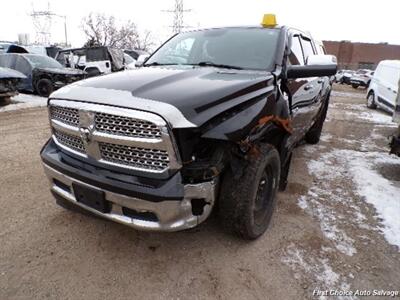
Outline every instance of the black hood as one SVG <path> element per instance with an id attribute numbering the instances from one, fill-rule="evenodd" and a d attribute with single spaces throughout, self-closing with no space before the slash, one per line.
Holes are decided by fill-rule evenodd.
<path id="1" fill-rule="evenodd" d="M 201 67 L 182 66 L 178 67 L 146 67 L 134 70 L 121 72 L 80 81 L 70 86 L 68 91 L 61 89 L 60 93 L 55 93 L 51 98 L 61 98 L 73 100 L 82 100 L 113 105 L 128 106 L 132 108 L 145 109 L 165 117 L 163 111 L 164 103 L 174 107 L 180 111 L 187 120 L 196 126 L 200 126 L 220 114 L 236 106 L 240 106 L 248 101 L 266 94 L 273 89 L 272 80 L 273 76 L 268 72 L 222 69 L 210 67 Z M 108 91 L 107 95 L 112 95 L 112 91 L 122 91 L 132 95 L 131 101 L 121 101 L 116 92 L 114 101 L 106 100 L 103 91 Z M 84 99 L 74 99 L 75 94 L 80 97 L 79 88 L 94 91 Z M 143 107 L 144 100 L 152 100 L 152 107 L 148 109 Z M 161 102 L 160 106 L 153 104 Z"/>

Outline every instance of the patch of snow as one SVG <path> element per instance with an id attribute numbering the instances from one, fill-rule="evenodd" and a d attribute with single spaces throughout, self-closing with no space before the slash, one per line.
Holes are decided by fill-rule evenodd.
<path id="1" fill-rule="evenodd" d="M 339 251 L 350 256 L 357 252 L 354 246 L 354 239 L 348 236 L 342 227 L 339 220 L 346 219 L 346 226 L 356 226 L 361 229 L 381 232 L 390 244 L 400 247 L 400 187 L 382 176 L 376 169 L 381 165 L 388 164 L 400 167 L 400 159 L 383 152 L 363 152 L 352 150 L 343 150 L 335 149 L 327 153 L 322 154 L 318 160 L 310 161 L 308 165 L 309 172 L 317 179 L 316 183 L 311 187 L 307 194 L 300 197 L 297 204 L 309 214 L 319 220 L 321 229 L 325 237 L 333 241 Z M 368 220 L 361 210 L 361 201 L 366 201 L 376 209 L 377 225 L 368 224 Z M 336 187 L 331 186 L 333 182 L 340 184 L 352 183 L 355 187 L 354 192 L 356 197 L 344 189 L 338 194 Z M 334 204 L 339 202 L 344 207 L 344 211 L 340 211 Z M 368 208 L 363 206 L 364 210 Z"/>
<path id="2" fill-rule="evenodd" d="M 374 206 L 383 226 L 382 231 L 387 241 L 391 244 L 400 247 L 400 187 L 395 186 L 392 182 L 385 178 L 375 170 L 376 163 L 389 162 L 393 162 L 392 157 L 386 157 L 381 153 L 378 157 L 374 156 L 374 153 L 360 154 L 359 152 L 347 150 L 342 150 L 339 154 L 347 156 L 354 182 L 356 183 L 357 192 L 367 202 Z"/>
<path id="3" fill-rule="evenodd" d="M 362 93 L 345 92 L 337 91 L 332 91 L 331 94 L 331 96 L 337 97 L 348 98 L 359 98 L 363 99 L 366 98 L 366 95 Z"/>
<path id="4" fill-rule="evenodd" d="M 22 109 L 36 107 L 42 107 L 47 106 L 47 98 L 29 94 L 21 94 L 21 93 L 11 98 L 11 104 L 7 105 L 3 107 L 0 107 L 0 112 L 8 111 L 12 111 Z"/>
<path id="5" fill-rule="evenodd" d="M 346 282 L 347 278 L 343 278 L 333 270 L 327 258 L 320 257 L 326 255 L 323 253 L 317 253 L 317 255 L 312 255 L 308 252 L 295 246 L 293 243 L 286 250 L 284 255 L 281 260 L 294 271 L 294 277 L 298 280 L 302 280 L 305 275 L 312 280 L 313 284 L 317 284 L 313 288 L 320 290 L 350 290 L 350 285 Z M 328 299 L 324 296 L 320 296 L 319 299 Z M 344 297 L 340 297 L 337 299 L 345 299 Z M 345 298 L 350 300 L 351 298 Z"/>

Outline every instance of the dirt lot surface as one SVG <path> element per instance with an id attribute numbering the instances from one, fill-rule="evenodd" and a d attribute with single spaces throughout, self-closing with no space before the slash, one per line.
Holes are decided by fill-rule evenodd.
<path id="1" fill-rule="evenodd" d="M 387 137 L 395 128 L 389 116 L 381 112 L 368 110 L 365 106 L 364 90 L 355 91 L 350 88 L 340 86 L 335 88 L 321 142 L 317 145 L 302 145 L 295 152 L 287 191 L 279 193 L 277 210 L 269 231 L 256 242 L 244 242 L 221 231 L 215 217 L 193 230 L 169 234 L 138 232 L 118 224 L 64 210 L 56 205 L 48 189 L 48 183 L 41 166 L 39 152 L 49 135 L 47 112 L 43 107 L 0 112 L 0 207 L 0 299 L 273 299 L 296 299 L 325 298 L 314 294 L 313 290 L 400 290 L 400 243 L 398 222 L 400 209 L 400 159 L 388 155 Z"/>

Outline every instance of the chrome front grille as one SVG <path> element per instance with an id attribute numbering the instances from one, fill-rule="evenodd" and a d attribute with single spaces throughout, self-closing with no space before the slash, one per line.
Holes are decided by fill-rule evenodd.
<path id="1" fill-rule="evenodd" d="M 54 135 L 58 141 L 58 142 L 67 147 L 72 149 L 73 150 L 81 153 L 85 153 L 85 149 L 84 144 L 80 137 L 77 137 L 72 135 L 66 134 L 60 131 L 56 130 L 54 130 Z"/>
<path id="2" fill-rule="evenodd" d="M 166 174 L 169 170 L 178 169 L 180 165 L 178 155 L 165 121 L 155 114 L 133 110 L 94 104 L 61 100 L 50 100 L 49 114 L 52 127 L 54 141 L 63 149 L 84 158 L 89 158 L 99 164 L 151 173 L 157 173 Z"/>
<path id="3" fill-rule="evenodd" d="M 79 118 L 78 109 L 64 107 L 54 106 L 50 106 L 50 118 L 56 120 L 57 120 L 66 124 L 74 126 L 78 126 L 79 124 Z"/>
<path id="4" fill-rule="evenodd" d="M 139 137 L 144 138 L 161 138 L 161 130 L 154 124 L 150 122 L 142 120 L 126 117 L 103 113 L 95 113 L 95 122 L 96 130 L 107 133 L 125 136 Z"/>
<path id="5" fill-rule="evenodd" d="M 169 160 L 167 151 L 151 149 L 151 150 L 142 148 L 111 144 L 107 143 L 99 143 L 100 151 L 103 159 L 110 162 L 119 164 L 124 165 L 128 165 L 134 167 L 150 169 L 154 170 L 161 171 L 167 168 L 169 163 Z"/>

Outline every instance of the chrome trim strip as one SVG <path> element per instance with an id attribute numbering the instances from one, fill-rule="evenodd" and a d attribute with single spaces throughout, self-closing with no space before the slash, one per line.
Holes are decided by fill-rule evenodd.
<path id="1" fill-rule="evenodd" d="M 113 221 L 132 227 L 139 230 L 152 231 L 162 231 L 167 232 L 183 230 L 194 227 L 206 220 L 211 213 L 216 198 L 217 182 L 213 181 L 196 184 L 185 185 L 184 190 L 184 200 L 153 202 L 133 197 L 123 195 L 104 190 L 106 200 L 112 202 L 112 209 L 110 213 L 103 213 L 77 202 L 73 192 L 72 183 L 76 183 L 97 190 L 101 189 L 72 178 L 66 175 L 61 173 L 47 165 L 43 164 L 44 170 L 50 182 L 51 190 L 72 203 L 92 213 Z M 159 221 L 147 221 L 140 219 L 136 219 L 122 215 L 122 207 L 126 207 L 139 212 L 153 212 L 157 217 Z M 208 203 L 204 208 L 202 216 L 196 216 L 192 215 L 191 199 L 198 199 L 203 198 Z M 56 179 L 71 189 L 71 192 L 66 191 L 55 184 L 53 179 Z"/>
<path id="2" fill-rule="evenodd" d="M 102 88 L 87 87 L 81 86 L 79 82 L 62 88 L 51 94 L 50 99 L 51 101 L 57 99 L 66 99 L 74 101 L 79 101 L 94 102 L 102 104 L 114 106 L 118 103 L 118 106 L 133 109 L 140 110 L 152 113 L 157 112 L 162 112 L 162 116 L 171 124 L 172 128 L 188 128 L 199 127 L 188 120 L 187 120 L 180 110 L 173 105 L 163 102 L 133 96 L 131 92 L 127 91 Z"/>

